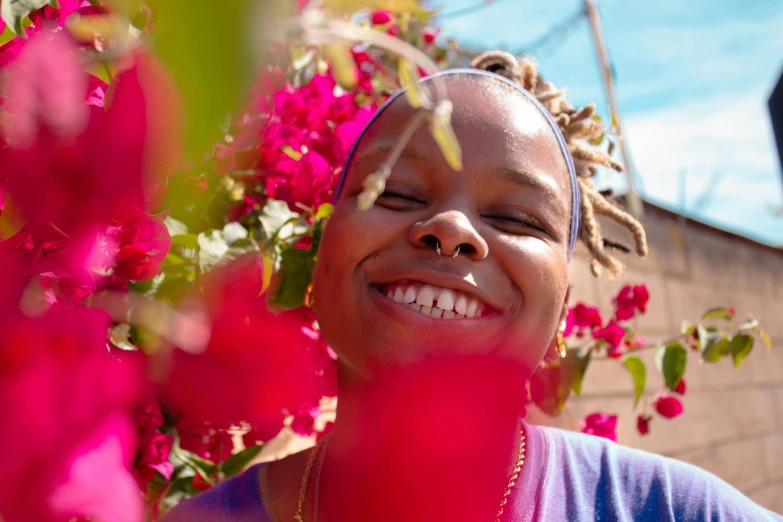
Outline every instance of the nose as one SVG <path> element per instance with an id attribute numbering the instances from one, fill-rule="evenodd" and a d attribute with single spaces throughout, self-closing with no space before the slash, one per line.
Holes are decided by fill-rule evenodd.
<path id="1" fill-rule="evenodd" d="M 480 260 L 486 258 L 488 254 L 488 246 L 486 242 L 473 226 L 465 214 L 454 209 L 437 214 L 425 221 L 418 222 L 410 229 L 409 238 L 412 244 L 419 248 L 427 248 L 436 249 L 439 243 L 442 255 L 453 255 L 459 247 L 459 253 L 475 260 Z"/>

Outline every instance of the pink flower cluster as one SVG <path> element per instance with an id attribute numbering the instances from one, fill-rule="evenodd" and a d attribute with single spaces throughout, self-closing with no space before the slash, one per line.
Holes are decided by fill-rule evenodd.
<path id="1" fill-rule="evenodd" d="M 615 316 L 605 324 L 599 309 L 580 303 L 569 309 L 564 334 L 566 338 L 574 335 L 580 339 L 590 332 L 594 339 L 599 340 L 607 346 L 607 355 L 612 358 L 622 358 L 624 347 L 631 350 L 645 346 L 645 341 L 637 333 L 631 338 L 626 330 L 619 323 L 635 317 L 637 313 L 642 314 L 646 312 L 646 306 L 649 299 L 649 294 L 646 285 L 628 286 L 623 287 L 612 301 L 615 305 Z"/>
<path id="2" fill-rule="evenodd" d="M 295 90 L 289 86 L 273 94 L 272 114 L 261 136 L 259 170 L 263 173 L 267 192 L 270 197 L 286 201 L 293 210 L 298 203 L 312 208 L 332 199 L 334 186 L 350 146 L 375 110 L 374 106 L 359 108 L 355 101 L 355 94 L 335 95 L 336 82 L 329 76 L 316 74 L 306 86 Z"/>
<path id="3" fill-rule="evenodd" d="M 70 12 L 86 15 L 106 11 L 84 2 L 63 1 L 59 10 L 47 6 L 29 15 L 34 25 L 27 29 L 28 39 L 15 38 L 0 48 L 0 61 L 9 80 L 0 107 L 11 122 L 0 131 L 0 209 L 4 235 L 0 237 L 0 391 L 0 425 L 4 426 L 0 451 L 0 511 L 6 521 L 57 521 L 81 518 L 135 522 L 143 518 L 143 507 L 131 465 L 137 459 L 136 470 L 153 469 L 170 476 L 171 464 L 167 462 L 170 440 L 155 431 L 155 422 L 138 431 L 134 414 L 148 392 L 144 360 L 108 347 L 107 335 L 111 322 L 106 314 L 78 305 L 99 288 L 124 289 L 117 279 L 141 279 L 155 275 L 171 241 L 159 218 L 145 213 L 163 177 L 178 161 L 177 99 L 173 87 L 151 56 L 136 52 L 116 78 L 105 107 L 106 83 L 82 71 L 79 46 L 61 27 Z"/>

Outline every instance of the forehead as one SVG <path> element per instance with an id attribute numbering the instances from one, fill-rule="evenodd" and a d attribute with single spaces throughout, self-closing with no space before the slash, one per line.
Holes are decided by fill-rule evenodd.
<path id="1" fill-rule="evenodd" d="M 453 104 L 452 123 L 463 153 L 464 175 L 477 176 L 492 170 L 507 169 L 533 174 L 548 184 L 570 204 L 570 177 L 565 159 L 555 132 L 539 108 L 519 91 L 495 78 L 466 74 L 441 76 Z M 368 131 L 357 148 L 357 156 L 361 157 L 375 149 L 387 150 L 393 146 L 417 109 L 412 107 L 405 96 L 399 96 L 385 110 Z M 411 147 L 422 153 L 422 160 L 435 164 L 445 162 L 426 125 L 422 125 L 410 141 Z M 434 81 L 430 78 L 425 85 Z"/>

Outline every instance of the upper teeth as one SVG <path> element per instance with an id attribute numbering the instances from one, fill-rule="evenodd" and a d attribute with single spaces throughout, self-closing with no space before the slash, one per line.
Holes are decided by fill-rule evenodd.
<path id="1" fill-rule="evenodd" d="M 431 285 L 418 283 L 394 283 L 386 286 L 386 296 L 399 303 L 407 304 L 413 309 L 429 316 L 449 319 L 456 318 L 469 318 L 480 317 L 485 309 L 483 303 L 474 297 L 456 290 L 437 287 Z"/>

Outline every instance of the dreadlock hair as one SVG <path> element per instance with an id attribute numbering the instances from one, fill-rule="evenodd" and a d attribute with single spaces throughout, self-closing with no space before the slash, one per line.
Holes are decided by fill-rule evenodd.
<path id="1" fill-rule="evenodd" d="M 623 263 L 608 253 L 609 249 L 630 253 L 632 249 L 622 243 L 604 238 L 597 216 L 604 216 L 614 221 L 631 233 L 637 254 L 644 257 L 647 253 L 647 244 L 645 232 L 640 222 L 623 210 L 610 199 L 611 191 L 596 191 L 593 182 L 597 164 L 622 173 L 624 167 L 607 154 L 590 145 L 590 141 L 601 137 L 605 130 L 601 123 L 592 118 L 595 110 L 595 104 L 589 104 L 578 110 L 571 106 L 565 97 L 565 90 L 558 90 L 538 73 L 537 65 L 529 56 L 517 57 L 502 51 L 490 51 L 477 56 L 471 63 L 471 67 L 496 73 L 514 82 L 535 96 L 540 103 L 549 111 L 562 132 L 573 160 L 581 193 L 581 205 L 582 223 L 579 231 L 571 231 L 579 234 L 579 239 L 584 243 L 591 255 L 591 272 L 598 278 L 605 268 L 613 278 L 623 270 Z"/>

